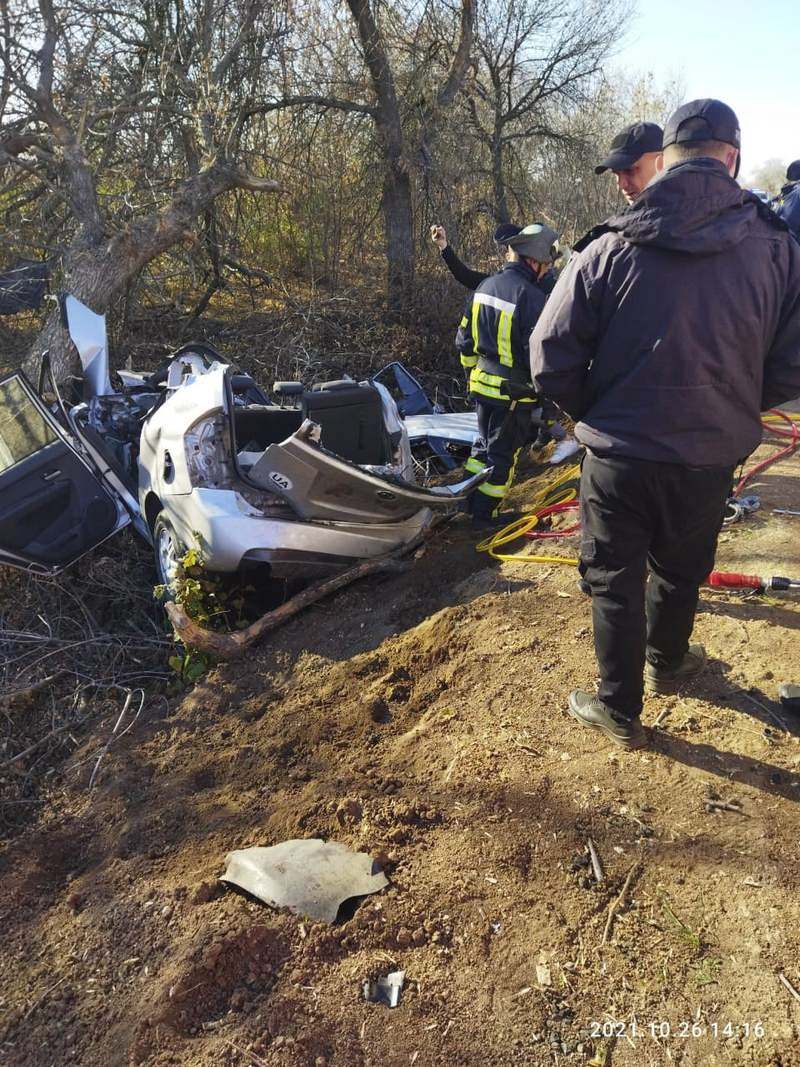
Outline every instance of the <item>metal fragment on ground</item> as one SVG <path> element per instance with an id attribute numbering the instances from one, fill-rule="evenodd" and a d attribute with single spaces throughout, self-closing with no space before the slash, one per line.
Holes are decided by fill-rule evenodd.
<path id="1" fill-rule="evenodd" d="M 272 907 L 286 907 L 298 914 L 325 922 L 334 922 L 341 903 L 351 898 L 375 893 L 388 885 L 387 879 L 367 853 L 355 853 L 343 845 L 318 839 L 294 839 L 269 847 L 256 847 L 230 852 L 226 858 L 226 870 L 220 880 L 240 887 Z"/>
<path id="2" fill-rule="evenodd" d="M 398 1007 L 400 995 L 404 982 L 405 971 L 390 972 L 386 977 L 380 977 L 376 980 L 364 980 L 363 985 L 363 994 L 366 1001 L 377 1003 L 385 1003 L 391 1008 Z"/>

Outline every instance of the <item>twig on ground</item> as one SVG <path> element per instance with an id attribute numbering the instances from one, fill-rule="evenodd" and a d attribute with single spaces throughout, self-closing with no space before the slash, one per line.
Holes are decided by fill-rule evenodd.
<path id="1" fill-rule="evenodd" d="M 66 980 L 67 976 L 63 976 L 46 990 L 37 998 L 29 1008 L 21 1020 L 25 1021 L 33 1012 L 45 999 L 53 991 Z"/>
<path id="2" fill-rule="evenodd" d="M 52 683 L 61 678 L 65 672 L 58 671 L 26 687 L 12 689 L 0 694 L 0 708 L 9 708 L 12 704 L 19 703 L 24 703 L 37 693 Z"/>
<path id="3" fill-rule="evenodd" d="M 743 810 L 741 803 L 737 801 L 729 802 L 713 800 L 707 800 L 704 806 L 706 811 L 710 813 L 718 810 L 729 811 L 748 817 L 748 813 Z"/>
<path id="4" fill-rule="evenodd" d="M 637 861 L 630 869 L 622 888 L 619 894 L 609 907 L 607 919 L 602 938 L 602 944 L 606 944 L 614 919 L 619 908 L 623 906 L 625 902 L 628 890 L 634 875 L 642 865 Z"/>
<path id="5" fill-rule="evenodd" d="M 796 990 L 783 973 L 779 973 L 778 976 L 780 981 L 787 989 L 794 999 L 800 1002 L 800 993 Z"/>
<path id="6" fill-rule="evenodd" d="M 101 762 L 114 740 L 118 739 L 117 733 L 132 703 L 134 691 L 128 690 L 123 707 L 112 731 L 108 739 L 98 755 L 90 776 L 88 784 L 88 790 L 93 787 Z M 135 722 L 142 710 L 144 703 L 144 694 L 143 690 L 138 690 L 140 697 L 139 706 L 132 721 L 119 737 L 124 736 Z"/>
<path id="7" fill-rule="evenodd" d="M 179 639 L 192 648 L 225 659 L 234 659 L 239 657 L 266 633 L 276 628 L 309 605 L 362 578 L 379 573 L 401 573 L 412 565 L 401 557 L 415 553 L 440 525 L 435 523 L 411 543 L 387 555 L 364 561 L 330 578 L 314 583 L 278 607 L 262 616 L 249 626 L 237 632 L 221 633 L 200 627 L 188 615 L 182 606 L 171 601 L 164 607 Z"/>
<path id="8" fill-rule="evenodd" d="M 603 882 L 605 876 L 601 860 L 595 844 L 591 838 L 587 838 L 587 846 L 595 879 L 599 883 Z"/>
<path id="9" fill-rule="evenodd" d="M 42 746 L 47 741 L 72 729 L 77 724 L 69 722 L 51 730 L 27 748 L 18 753 L 14 756 L 0 763 L 0 769 L 7 767 L 24 758 L 32 753 Z"/>

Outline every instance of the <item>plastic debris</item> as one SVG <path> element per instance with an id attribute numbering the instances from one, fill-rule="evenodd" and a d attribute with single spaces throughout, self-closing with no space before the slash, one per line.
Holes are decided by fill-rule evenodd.
<path id="1" fill-rule="evenodd" d="M 390 973 L 384 977 L 380 977 L 376 980 L 364 980 L 363 985 L 363 994 L 366 1001 L 376 1003 L 385 1003 L 391 1008 L 397 1007 L 400 999 L 400 993 L 403 987 L 405 974 L 404 970 Z"/>
<path id="2" fill-rule="evenodd" d="M 286 907 L 298 914 L 325 922 L 333 922 L 342 903 L 350 898 L 375 893 L 390 884 L 368 853 L 355 853 L 343 845 L 318 839 L 293 839 L 271 847 L 254 847 L 229 853 L 226 859 L 226 870 L 220 879 L 243 889 L 272 907 Z"/>

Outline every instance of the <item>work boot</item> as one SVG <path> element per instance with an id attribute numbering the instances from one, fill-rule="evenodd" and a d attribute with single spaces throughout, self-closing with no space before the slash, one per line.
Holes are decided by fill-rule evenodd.
<path id="1" fill-rule="evenodd" d="M 596 696 L 580 689 L 569 694 L 568 709 L 570 715 L 583 725 L 599 731 L 615 744 L 627 751 L 631 751 L 646 747 L 648 743 L 647 734 L 638 716 L 632 719 L 626 719 L 617 715 Z"/>
<path id="2" fill-rule="evenodd" d="M 703 645 L 696 643 L 691 645 L 678 666 L 666 668 L 658 667 L 647 661 L 644 674 L 645 690 L 648 694 L 668 695 L 678 692 L 682 686 L 696 677 L 706 666 L 706 653 Z"/>

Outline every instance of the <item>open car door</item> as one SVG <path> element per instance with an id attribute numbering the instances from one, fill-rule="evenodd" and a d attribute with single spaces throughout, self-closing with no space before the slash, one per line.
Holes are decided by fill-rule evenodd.
<path id="1" fill-rule="evenodd" d="M 72 445 L 68 436 L 40 399 L 23 373 L 13 373 L 0 379 L 0 562 L 43 574 L 56 574 L 126 525 L 130 517 L 121 502 L 100 479 Z"/>

